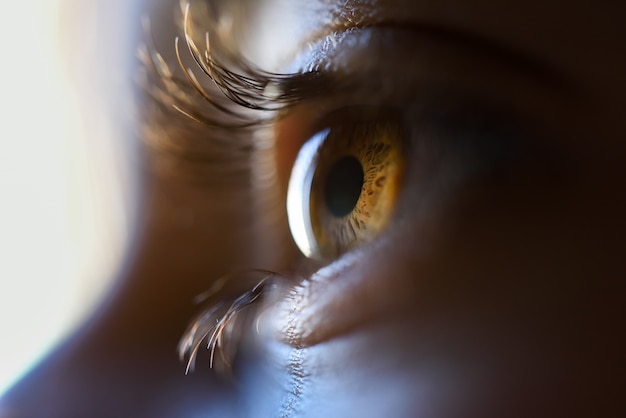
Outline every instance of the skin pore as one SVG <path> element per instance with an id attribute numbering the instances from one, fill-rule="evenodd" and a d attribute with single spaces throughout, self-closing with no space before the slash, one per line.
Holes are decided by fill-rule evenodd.
<path id="1" fill-rule="evenodd" d="M 174 110 L 156 108 L 145 97 L 146 155 L 143 233 L 121 288 L 95 318 L 2 400 L 18 416 L 163 416 L 410 417 L 623 416 L 623 342 L 625 199 L 626 61 L 621 53 L 626 35 L 622 19 L 624 7 L 617 2 L 513 0 L 508 2 L 399 0 L 311 1 L 268 0 L 246 4 L 233 21 L 218 21 L 235 33 L 232 43 L 256 66 L 280 73 L 319 68 L 339 81 L 350 80 L 352 88 L 331 90 L 281 111 L 242 158 L 203 142 L 212 132 Z M 331 120 L 347 126 L 346 110 L 364 107 L 395 112 L 405 131 L 404 174 L 388 225 L 378 235 L 335 260 L 305 260 L 290 236 L 285 205 L 291 169 L 303 145 Z M 191 301 L 221 275 L 250 266 L 292 275 L 283 295 L 265 305 L 236 363 L 236 382 L 213 375 L 202 356 L 188 377 L 174 350 L 183 330 L 198 309 Z M 177 65 L 172 39 L 180 33 L 174 22 L 172 2 L 161 2 L 150 10 L 156 47 L 173 70 Z M 231 158 L 238 163 L 217 166 L 206 162 Z"/>

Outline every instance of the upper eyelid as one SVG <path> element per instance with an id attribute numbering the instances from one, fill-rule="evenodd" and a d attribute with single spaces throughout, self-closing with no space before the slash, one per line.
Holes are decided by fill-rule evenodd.
<path id="1" fill-rule="evenodd" d="M 575 90 L 575 83 L 556 68 L 527 52 L 474 33 L 440 25 L 424 23 L 390 22 L 381 21 L 374 23 L 355 25 L 339 30 L 334 26 L 329 26 L 324 30 L 325 34 L 306 44 L 307 48 L 302 48 L 303 56 L 298 57 L 300 68 L 309 71 L 327 71 L 333 67 L 332 56 L 347 36 L 368 31 L 380 31 L 389 30 L 409 32 L 420 39 L 431 42 L 444 47 L 450 47 L 465 51 L 470 51 L 475 56 L 493 62 L 502 67 L 522 75 L 545 88 L 569 95 Z"/>
<path id="2" fill-rule="evenodd" d="M 346 1 L 330 1 L 327 12 L 328 16 L 320 21 L 320 28 L 305 39 L 302 43 L 302 51 L 324 39 L 332 38 L 346 32 L 371 28 L 399 28 L 410 29 L 424 37 L 456 44 L 461 47 L 469 49 L 480 55 L 495 57 L 501 62 L 517 68 L 548 86 L 554 86 L 565 91 L 570 90 L 575 84 L 547 57 L 542 57 L 530 50 L 524 50 L 520 46 L 508 43 L 501 38 L 490 37 L 488 32 L 484 33 L 447 24 L 426 13 L 420 17 L 401 12 L 399 8 L 392 8 L 393 1 L 388 4 L 376 2 Z"/>

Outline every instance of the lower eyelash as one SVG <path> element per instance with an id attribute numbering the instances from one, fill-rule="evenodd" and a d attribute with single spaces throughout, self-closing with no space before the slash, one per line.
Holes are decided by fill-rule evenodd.
<path id="1" fill-rule="evenodd" d="M 193 371 L 199 350 L 205 341 L 209 352 L 209 366 L 222 376 L 232 376 L 233 365 L 243 341 L 254 321 L 258 320 L 263 311 L 261 308 L 269 301 L 277 298 L 289 281 L 286 277 L 274 272 L 260 269 L 251 269 L 225 276 L 215 281 L 211 289 L 196 299 L 207 301 L 207 308 L 203 311 L 191 322 L 180 341 L 178 346 L 178 350 L 181 361 L 187 359 L 186 373 Z M 238 290 L 230 290 L 227 286 L 236 286 Z"/>

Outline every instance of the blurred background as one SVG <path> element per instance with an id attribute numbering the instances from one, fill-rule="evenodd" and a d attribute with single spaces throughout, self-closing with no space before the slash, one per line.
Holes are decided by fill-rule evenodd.
<path id="1" fill-rule="evenodd" d="M 2 2 L 0 17 L 0 40 L 2 55 L 0 71 L 1 142 L 0 171 L 0 395 L 94 313 L 112 291 L 125 265 L 124 258 L 131 246 L 139 197 L 136 144 L 129 133 L 134 122 L 129 70 L 138 33 L 138 1 L 31 0 Z"/>

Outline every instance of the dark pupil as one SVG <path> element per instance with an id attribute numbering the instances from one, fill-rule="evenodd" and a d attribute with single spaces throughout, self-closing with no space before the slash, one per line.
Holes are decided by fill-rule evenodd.
<path id="1" fill-rule="evenodd" d="M 363 169 L 359 161 L 355 157 L 347 156 L 340 159 L 334 164 L 329 173 L 326 181 L 325 196 L 326 204 L 330 212 L 337 217 L 342 217 L 348 215 L 354 208 L 359 198 L 363 184 L 364 178 L 364 174 Z"/>

